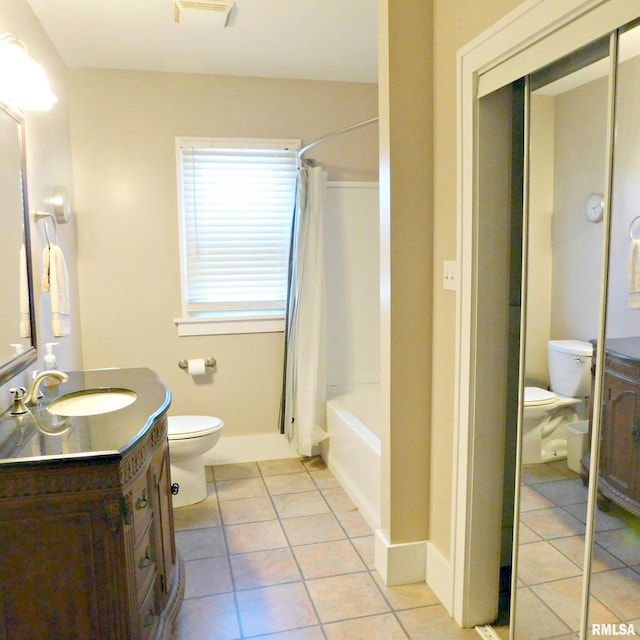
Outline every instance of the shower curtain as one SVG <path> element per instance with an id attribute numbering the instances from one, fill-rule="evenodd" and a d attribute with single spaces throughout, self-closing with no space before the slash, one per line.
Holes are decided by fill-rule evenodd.
<path id="1" fill-rule="evenodd" d="M 296 202 L 293 218 L 289 274 L 289 280 L 285 332 L 285 362 L 283 400 L 281 415 L 283 431 L 300 455 L 313 456 L 313 447 L 326 437 L 325 422 L 326 375 L 325 316 L 324 210 L 327 174 L 319 167 L 303 167 L 298 172 Z"/>

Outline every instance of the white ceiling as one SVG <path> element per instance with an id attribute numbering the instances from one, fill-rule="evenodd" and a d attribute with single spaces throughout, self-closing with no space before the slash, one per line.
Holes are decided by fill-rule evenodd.
<path id="1" fill-rule="evenodd" d="M 68 66 L 204 73 L 287 78 L 366 82 L 377 82 L 377 0 L 236 0 L 228 27 L 223 27 L 219 13 L 208 11 L 182 11 L 179 25 L 174 20 L 174 0 L 28 0 L 29 4 Z"/>

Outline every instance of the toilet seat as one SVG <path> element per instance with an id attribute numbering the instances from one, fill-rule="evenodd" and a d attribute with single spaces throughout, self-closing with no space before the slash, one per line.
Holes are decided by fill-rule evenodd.
<path id="1" fill-rule="evenodd" d="M 525 407 L 540 406 L 548 405 L 558 401 L 557 395 L 550 391 L 536 387 L 525 387 L 524 392 L 524 403 Z"/>
<path id="2" fill-rule="evenodd" d="M 223 426 L 223 422 L 218 418 L 211 416 L 185 415 L 181 416 L 170 416 L 168 419 L 168 440 L 181 440 L 205 436 L 218 430 Z"/>

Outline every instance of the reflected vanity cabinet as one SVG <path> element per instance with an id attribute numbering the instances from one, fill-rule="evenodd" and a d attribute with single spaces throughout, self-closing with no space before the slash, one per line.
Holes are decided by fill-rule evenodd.
<path id="1" fill-rule="evenodd" d="M 182 598 L 184 587 L 175 547 L 171 506 L 166 416 L 157 417 L 143 437 L 124 455 L 106 455 L 11 466 L 1 470 L 0 481 L 0 638 L 113 639 L 142 640 L 171 637 L 171 627 Z"/>
<path id="2" fill-rule="evenodd" d="M 598 489 L 600 507 L 606 509 L 611 500 L 633 514 L 640 516 L 640 338 L 607 339 L 606 346 L 603 388 Z"/>

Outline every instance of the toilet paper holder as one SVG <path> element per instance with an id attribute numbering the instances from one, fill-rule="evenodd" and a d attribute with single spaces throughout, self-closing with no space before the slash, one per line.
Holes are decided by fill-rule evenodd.
<path id="1" fill-rule="evenodd" d="M 215 358 L 211 357 L 205 359 L 205 367 L 210 368 L 215 368 L 217 363 Z M 178 367 L 186 371 L 188 368 L 188 359 L 180 359 L 178 363 Z"/>

